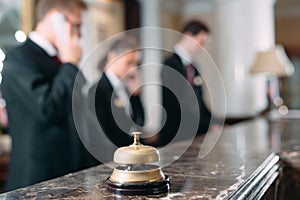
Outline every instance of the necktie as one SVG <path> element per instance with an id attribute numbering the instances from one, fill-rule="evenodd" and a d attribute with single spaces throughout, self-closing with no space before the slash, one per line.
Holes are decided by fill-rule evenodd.
<path id="1" fill-rule="evenodd" d="M 192 64 L 190 64 L 186 66 L 186 69 L 187 79 L 190 84 L 193 85 L 193 82 L 195 74 L 194 68 Z"/>
<path id="2" fill-rule="evenodd" d="M 57 64 L 61 66 L 62 64 L 63 66 L 63 64 L 57 55 L 56 55 L 52 57 L 54 58 L 53 59 L 57 62 Z"/>

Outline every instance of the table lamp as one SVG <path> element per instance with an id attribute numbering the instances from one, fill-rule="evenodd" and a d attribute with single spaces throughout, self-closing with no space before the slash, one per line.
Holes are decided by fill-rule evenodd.
<path id="1" fill-rule="evenodd" d="M 280 94 L 280 82 L 282 77 L 286 77 L 292 75 L 294 72 L 294 66 L 288 58 L 286 54 L 282 45 L 275 45 L 272 49 L 265 51 L 260 51 L 256 53 L 256 57 L 254 62 L 250 69 L 250 73 L 255 74 L 263 74 L 267 75 L 269 82 L 269 86 L 270 92 L 269 96 L 271 103 L 269 106 L 275 105 L 277 107 L 280 114 L 285 115 L 288 113 L 288 107 L 283 104 L 283 100 Z"/>

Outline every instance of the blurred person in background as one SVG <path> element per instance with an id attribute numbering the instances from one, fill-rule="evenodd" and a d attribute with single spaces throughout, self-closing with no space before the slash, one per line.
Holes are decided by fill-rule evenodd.
<path id="1" fill-rule="evenodd" d="M 129 145 L 133 143 L 133 139 L 131 135 L 131 131 L 138 131 L 144 123 L 144 110 L 139 95 L 139 89 L 136 81 L 139 81 L 139 70 L 137 69 L 139 62 L 139 57 L 140 59 L 137 43 L 131 38 L 124 37 L 115 41 L 111 46 L 108 52 L 103 73 L 98 83 L 93 87 L 96 87 L 95 102 L 95 109 L 98 120 L 107 138 L 114 144 L 119 147 Z"/>
<path id="2" fill-rule="evenodd" d="M 6 99 L 9 124 L 8 131 L 12 138 L 12 149 L 9 167 L 9 173 L 7 183 L 7 190 L 11 190 L 26 186 L 85 168 L 97 163 L 86 150 L 82 144 L 77 134 L 74 124 L 72 113 L 72 96 L 73 86 L 76 76 L 83 76 L 77 66 L 81 58 L 82 50 L 78 43 L 80 35 L 80 28 L 82 21 L 81 16 L 87 7 L 83 0 L 39 0 L 36 9 L 36 27 L 24 44 L 10 51 L 4 61 L 3 78 L 1 89 L 3 96 Z M 63 27 L 56 27 L 63 22 Z M 57 16 L 64 17 L 57 20 Z"/>
<path id="3" fill-rule="evenodd" d="M 174 53 L 165 59 L 164 65 L 174 69 L 184 77 L 192 88 L 197 98 L 198 106 L 189 104 L 190 95 L 186 92 L 190 90 L 183 85 L 178 85 L 178 79 L 169 74 L 166 67 L 163 68 L 161 74 L 163 86 L 168 85 L 177 85 L 174 87 L 180 88 L 179 91 L 180 95 L 186 100 L 186 105 L 181 105 L 176 96 L 167 88 L 163 87 L 162 92 L 163 100 L 163 107 L 165 108 L 166 114 L 165 118 L 166 120 L 160 133 L 159 145 L 166 145 L 174 138 L 178 131 L 181 121 L 182 120 L 187 120 L 189 119 L 181 119 L 181 114 L 180 107 L 182 106 L 189 111 L 189 116 L 192 120 L 198 114 L 200 114 L 200 118 L 197 124 L 198 126 L 197 135 L 206 133 L 208 130 L 212 116 L 210 112 L 207 108 L 203 100 L 202 88 L 203 80 L 200 73 L 193 64 L 193 56 L 201 50 L 201 48 L 204 48 L 209 38 L 209 29 L 205 24 L 197 20 L 193 20 L 184 25 L 182 31 L 183 35 L 174 47 Z"/>

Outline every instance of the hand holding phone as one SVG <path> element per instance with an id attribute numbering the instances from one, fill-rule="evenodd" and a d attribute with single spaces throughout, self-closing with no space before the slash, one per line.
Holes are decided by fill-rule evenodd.
<path id="1" fill-rule="evenodd" d="M 79 62 L 81 57 L 82 52 L 81 47 L 80 47 L 78 42 L 79 38 L 79 34 L 72 34 L 72 24 L 66 20 L 66 18 L 62 13 L 58 12 L 54 12 L 51 16 L 51 21 L 56 39 L 56 40 L 55 44 L 61 59 L 63 63 L 67 63 L 67 62 L 72 63 L 76 66 Z"/>
<path id="2" fill-rule="evenodd" d="M 54 33 L 57 39 L 61 44 L 65 43 L 67 38 L 68 34 L 66 31 L 66 26 L 67 22 L 65 17 L 62 13 L 58 12 L 56 12 L 51 15 L 51 20 L 54 31 Z"/>

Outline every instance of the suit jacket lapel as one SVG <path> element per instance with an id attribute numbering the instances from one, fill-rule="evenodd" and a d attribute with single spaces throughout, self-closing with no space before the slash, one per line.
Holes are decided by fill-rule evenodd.
<path id="1" fill-rule="evenodd" d="M 105 73 L 103 73 L 102 78 L 102 80 L 100 84 L 104 84 L 103 85 L 99 87 L 101 87 L 103 88 L 106 94 L 105 96 L 109 99 L 106 100 L 110 102 L 109 103 L 113 105 L 112 109 L 117 109 L 119 114 L 119 112 L 124 112 L 124 115 L 126 115 L 125 108 L 124 109 L 124 104 L 120 98 L 117 95 L 114 91 L 114 89 L 111 83 Z"/>
<path id="2" fill-rule="evenodd" d="M 106 98 L 110 105 L 112 104 L 111 110 L 115 109 L 114 110 L 119 117 L 122 116 L 120 119 L 122 118 L 125 124 L 126 123 L 131 123 L 126 119 L 129 119 L 129 117 L 126 113 L 122 100 L 117 96 L 115 92 L 113 92 L 113 87 L 105 73 L 103 73 L 100 83 L 99 83 L 105 93 Z M 144 111 L 140 100 L 139 97 L 133 97 L 129 99 L 131 104 L 132 110 L 131 116 L 135 122 L 139 125 L 143 125 L 144 121 Z"/>
<path id="3" fill-rule="evenodd" d="M 177 59 L 177 62 L 180 63 L 180 68 L 176 70 L 178 70 L 184 77 L 187 77 L 187 73 L 186 72 L 185 67 L 179 55 L 175 53 L 174 56 L 175 59 Z M 201 78 L 201 75 L 194 65 L 193 66 L 195 75 L 194 75 L 195 77 L 200 76 Z"/>
<path id="4" fill-rule="evenodd" d="M 32 41 L 33 40 L 28 39 L 26 42 L 26 47 L 30 49 L 29 52 L 33 52 L 34 53 L 33 57 L 34 56 L 37 62 L 41 68 L 45 75 L 51 78 L 58 72 L 60 67 L 56 61 L 51 57 L 39 46 Z"/>

